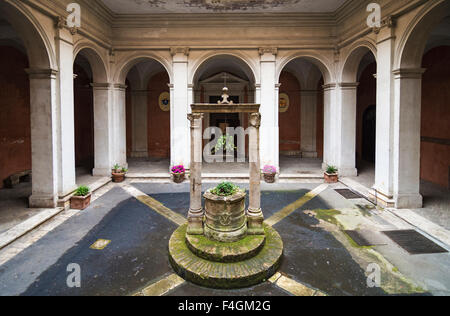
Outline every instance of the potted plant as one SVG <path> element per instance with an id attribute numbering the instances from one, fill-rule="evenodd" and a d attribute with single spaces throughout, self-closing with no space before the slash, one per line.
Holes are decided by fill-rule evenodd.
<path id="1" fill-rule="evenodd" d="M 176 165 L 178 166 L 173 166 L 171 169 L 171 173 L 173 181 L 176 183 L 182 183 L 185 179 L 186 168 L 182 165 Z"/>
<path id="2" fill-rule="evenodd" d="M 70 201 L 71 207 L 71 209 L 82 210 L 86 209 L 90 204 L 91 200 L 91 197 L 90 188 L 86 186 L 80 186 L 75 192 Z"/>
<path id="3" fill-rule="evenodd" d="M 207 191 L 204 195 L 205 201 L 205 227 L 204 225 L 205 236 L 210 239 L 221 242 L 234 242 L 239 240 L 246 236 L 247 232 L 247 220 L 245 210 L 245 202 L 246 192 L 234 184 L 229 182 L 223 182 L 216 187 Z"/>
<path id="4" fill-rule="evenodd" d="M 266 183 L 274 183 L 275 181 L 275 177 L 277 173 L 277 170 L 275 166 L 267 165 L 265 167 L 264 165 L 263 171 L 264 179 Z"/>
<path id="5" fill-rule="evenodd" d="M 122 168 L 118 165 L 116 164 L 113 168 L 112 172 L 112 176 L 113 182 L 118 183 L 120 183 L 124 181 L 125 180 L 125 176 L 128 171 L 128 169 L 124 168 Z"/>
<path id="6" fill-rule="evenodd" d="M 337 183 L 338 181 L 338 169 L 334 166 L 328 166 L 324 175 L 326 183 Z"/>

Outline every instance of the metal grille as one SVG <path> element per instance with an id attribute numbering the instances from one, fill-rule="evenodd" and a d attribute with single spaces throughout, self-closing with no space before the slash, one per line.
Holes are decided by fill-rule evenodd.
<path id="1" fill-rule="evenodd" d="M 393 231 L 388 231 L 382 232 L 387 236 L 405 250 L 412 255 L 426 254 L 430 254 L 447 253 L 448 251 L 435 243 L 431 240 L 426 237 L 415 230 L 397 230 Z"/>
<path id="2" fill-rule="evenodd" d="M 344 197 L 344 198 L 349 199 L 359 199 L 363 198 L 363 197 L 356 193 L 348 189 L 336 189 L 335 191 Z"/>

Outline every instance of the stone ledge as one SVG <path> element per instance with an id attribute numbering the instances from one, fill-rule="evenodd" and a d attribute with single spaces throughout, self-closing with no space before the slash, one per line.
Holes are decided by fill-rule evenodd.
<path id="1" fill-rule="evenodd" d="M 283 243 L 279 234 L 271 227 L 265 225 L 266 237 L 266 241 L 265 245 L 258 255 L 250 259 L 234 263 L 222 263 L 210 261 L 200 258 L 190 251 L 186 243 L 186 233 L 187 225 L 183 225 L 174 232 L 169 243 L 169 259 L 176 273 L 184 279 L 188 281 L 204 287 L 220 289 L 235 289 L 249 287 L 266 281 L 275 274 L 281 263 L 283 252 Z"/>
<path id="2" fill-rule="evenodd" d="M 213 241 L 202 235 L 193 236 L 191 235 L 186 235 L 186 243 L 188 247 L 194 254 L 203 259 L 217 262 L 230 263 L 243 261 L 256 256 L 261 251 L 265 244 L 266 236 L 247 236 L 243 239 L 239 241 L 231 243 L 224 243 Z"/>

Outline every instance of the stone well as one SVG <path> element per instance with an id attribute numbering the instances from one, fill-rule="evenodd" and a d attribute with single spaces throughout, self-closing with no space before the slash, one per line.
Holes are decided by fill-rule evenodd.
<path id="1" fill-rule="evenodd" d="M 186 280 L 205 287 L 228 289 L 248 287 L 265 281 L 275 274 L 279 267 L 283 253 L 283 243 L 281 237 L 275 229 L 264 224 L 264 217 L 261 208 L 261 192 L 260 187 L 261 179 L 259 141 L 259 131 L 261 120 L 258 104 L 234 104 L 228 100 L 227 91 L 225 87 L 222 101 L 217 104 L 192 104 L 192 114 L 187 115 L 191 125 L 190 206 L 188 214 L 188 223 L 183 225 L 174 232 L 169 243 L 169 259 L 175 271 Z M 218 196 L 209 191 L 204 194 L 205 202 L 205 210 L 202 206 L 202 178 L 201 174 L 203 157 L 202 138 L 202 121 L 204 113 L 247 113 L 249 117 L 249 141 L 250 173 L 249 208 L 245 209 L 246 192 L 240 190 L 231 196 L 226 197 Z"/>
<path id="2" fill-rule="evenodd" d="M 247 219 L 245 209 L 245 201 L 246 193 L 243 191 L 239 191 L 232 196 L 224 197 L 215 195 L 208 191 L 204 194 L 205 202 L 205 211 L 204 234 L 209 239 L 221 242 L 234 242 L 239 240 L 246 236 L 247 232 Z"/>

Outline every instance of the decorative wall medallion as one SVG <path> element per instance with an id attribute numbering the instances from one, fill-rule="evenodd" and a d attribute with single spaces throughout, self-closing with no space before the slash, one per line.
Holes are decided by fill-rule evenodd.
<path id="1" fill-rule="evenodd" d="M 162 111 L 166 112 L 170 111 L 170 93 L 168 92 L 163 92 L 159 97 L 159 105 Z"/>
<path id="2" fill-rule="evenodd" d="M 290 100 L 288 95 L 285 93 L 281 93 L 279 96 L 279 111 L 282 113 L 287 112 L 289 108 L 290 104 Z"/>

